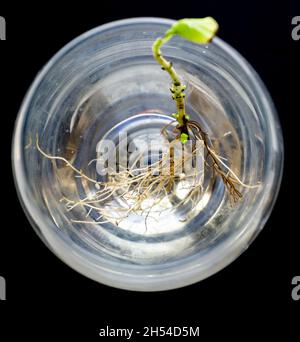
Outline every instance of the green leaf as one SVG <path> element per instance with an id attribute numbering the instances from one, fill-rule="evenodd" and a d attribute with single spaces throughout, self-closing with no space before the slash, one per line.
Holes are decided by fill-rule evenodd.
<path id="1" fill-rule="evenodd" d="M 166 34 L 171 35 L 176 34 L 190 41 L 197 43 L 209 43 L 215 35 L 217 31 L 219 26 L 215 19 L 211 17 L 207 17 L 199 19 L 182 19 L 176 22 Z"/>
<path id="2" fill-rule="evenodd" d="M 185 133 L 181 133 L 180 137 L 181 143 L 185 144 L 187 141 L 189 136 Z"/>

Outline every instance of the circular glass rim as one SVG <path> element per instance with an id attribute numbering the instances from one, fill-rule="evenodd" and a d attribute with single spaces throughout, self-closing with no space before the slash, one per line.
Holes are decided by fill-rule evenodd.
<path id="1" fill-rule="evenodd" d="M 123 270 L 114 263 L 106 260 L 101 264 L 99 258 L 95 258 L 88 252 L 75 244 L 71 245 L 64 234 L 52 232 L 44 221 L 38 221 L 39 214 L 37 209 L 32 201 L 26 187 L 24 168 L 22 164 L 23 156 L 22 140 L 23 134 L 23 125 L 30 102 L 38 86 L 51 67 L 66 53 L 86 39 L 105 30 L 132 24 L 159 24 L 172 25 L 175 21 L 170 19 L 151 17 L 138 17 L 113 21 L 90 30 L 78 36 L 58 51 L 47 63 L 38 74 L 29 89 L 21 105 L 15 124 L 12 145 L 12 166 L 15 184 L 19 199 L 26 215 L 37 234 L 52 252 L 70 267 L 89 278 L 110 286 L 123 289 L 139 291 L 158 291 L 174 289 L 189 285 L 204 279 L 224 268 L 238 257 L 251 243 L 264 226 L 276 201 L 280 187 L 283 170 L 283 146 L 280 147 L 280 169 L 275 177 L 271 188 L 275 191 L 266 211 L 261 208 L 257 208 L 260 212 L 261 219 L 256 225 L 246 224 L 242 232 L 225 240 L 212 251 L 208 252 L 205 256 L 207 262 L 195 263 L 181 263 L 175 267 L 167 269 L 165 273 L 151 274 L 148 269 L 143 273 L 140 268 L 134 265 L 126 265 L 126 269 Z M 269 122 L 280 122 L 272 101 L 266 89 L 257 74 L 243 57 L 229 45 L 216 36 L 213 41 L 242 67 L 257 89 L 260 89 L 265 101 L 261 102 Z M 282 134 L 279 124 L 274 128 L 275 132 L 276 141 L 282 141 Z M 211 266 L 207 267 L 208 262 Z"/>

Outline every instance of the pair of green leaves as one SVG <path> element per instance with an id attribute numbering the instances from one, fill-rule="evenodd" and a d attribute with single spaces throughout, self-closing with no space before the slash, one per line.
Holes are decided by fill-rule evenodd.
<path id="1" fill-rule="evenodd" d="M 210 42 L 215 35 L 218 30 L 219 26 L 215 19 L 211 17 L 204 17 L 206 18 L 190 19 L 182 19 L 173 24 L 173 26 L 167 31 L 166 36 L 170 37 L 174 35 L 178 35 L 185 39 L 186 39 L 195 43 L 205 44 Z"/>

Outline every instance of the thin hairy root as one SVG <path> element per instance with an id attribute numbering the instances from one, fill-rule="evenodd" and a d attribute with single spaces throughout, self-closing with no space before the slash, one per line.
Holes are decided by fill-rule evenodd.
<path id="1" fill-rule="evenodd" d="M 80 175 L 80 177 L 84 178 L 92 183 L 101 184 L 95 180 L 90 178 L 83 173 L 83 171 L 78 169 L 72 165 L 69 161 L 62 157 L 56 156 L 52 156 L 48 154 L 41 149 L 39 145 L 38 134 L 36 137 L 36 145 L 37 149 L 42 155 L 48 159 L 53 160 L 60 160 L 66 163 L 67 167 L 68 166 L 74 171 L 78 174 Z"/>
<path id="2" fill-rule="evenodd" d="M 187 194 L 184 198 L 178 201 L 173 206 L 160 207 L 156 209 L 162 202 L 164 198 L 175 196 L 175 188 L 178 182 L 182 181 L 178 174 L 177 170 L 183 170 L 183 160 L 177 160 L 174 156 L 174 148 L 179 140 L 175 140 L 170 143 L 170 149 L 164 153 L 161 159 L 147 166 L 137 167 L 138 163 L 142 160 L 144 153 L 139 154 L 129 168 L 119 165 L 119 172 L 110 172 L 107 182 L 99 182 L 89 177 L 81 170 L 77 168 L 65 158 L 48 154 L 41 148 L 37 136 L 36 143 L 36 149 L 46 158 L 53 161 L 62 161 L 68 167 L 74 171 L 76 177 L 81 177 L 98 186 L 98 190 L 79 200 L 73 199 L 63 196 L 59 201 L 65 205 L 67 211 L 71 212 L 79 208 L 84 208 L 86 212 L 85 215 L 86 220 L 71 220 L 75 223 L 97 223 L 95 224 L 110 223 L 119 224 L 122 220 L 126 218 L 131 214 L 144 216 L 146 230 L 148 218 L 158 219 L 150 214 L 157 213 L 161 214 L 164 211 L 173 210 L 181 205 L 190 201 L 194 207 L 196 198 L 202 191 L 202 187 L 201 176 L 197 182 L 195 176 L 199 173 L 195 170 L 194 174 L 184 175 L 184 179 L 188 182 L 186 189 Z M 121 206 L 112 206 L 112 202 L 116 197 L 123 201 Z M 185 158 L 186 162 L 195 156 L 199 152 L 196 148 L 192 154 Z M 93 212 L 98 214 L 98 219 L 90 221 L 88 219 Z M 145 203 L 150 199 L 150 204 Z M 89 164 L 94 161 L 98 159 L 94 159 Z"/>
<path id="3" fill-rule="evenodd" d="M 203 141 L 206 152 L 205 161 L 206 165 L 212 168 L 215 173 L 220 176 L 224 184 L 227 189 L 231 199 L 233 202 L 237 202 L 241 198 L 243 197 L 242 193 L 238 190 L 236 186 L 237 184 L 245 188 L 253 189 L 259 186 L 259 184 L 253 185 L 248 185 L 242 182 L 232 169 L 227 166 L 223 161 L 223 158 L 218 155 L 210 145 L 208 140 L 208 136 L 206 132 L 204 132 L 198 122 L 190 120 L 187 124 L 193 135 L 197 140 Z"/>
<path id="4" fill-rule="evenodd" d="M 253 189 L 253 188 L 257 188 L 259 185 L 260 184 L 254 185 L 250 185 L 243 183 L 235 173 L 221 160 L 221 157 L 216 154 L 212 148 L 208 147 L 208 149 L 211 155 L 213 155 L 216 160 L 226 169 L 228 170 L 227 178 L 229 176 L 230 176 L 232 182 L 240 185 L 246 188 Z"/>
<path id="5" fill-rule="evenodd" d="M 119 171 L 110 172 L 106 182 L 99 182 L 89 177 L 65 158 L 58 156 L 53 156 L 43 151 L 39 144 L 38 136 L 36 140 L 37 150 L 46 158 L 53 161 L 59 160 L 75 172 L 74 176 L 83 178 L 96 186 L 97 191 L 93 191 L 87 196 L 78 200 L 63 196 L 60 201 L 64 204 L 68 212 L 72 212 L 80 208 L 85 210 L 85 220 L 71 220 L 75 223 L 101 224 L 108 223 L 118 224 L 131 214 L 144 216 L 146 230 L 148 229 L 147 221 L 150 217 L 157 220 L 151 213 L 161 214 L 165 211 L 175 210 L 180 206 L 189 204 L 192 211 L 196 207 L 203 192 L 203 184 L 204 170 L 200 171 L 195 168 L 193 173 L 180 173 L 179 170 L 184 170 L 184 164 L 192 159 L 200 152 L 199 147 L 193 145 L 190 153 L 181 158 L 175 158 L 175 147 L 179 141 L 178 136 L 172 138 L 167 151 L 162 154 L 161 159 L 147 166 L 137 167 L 144 157 L 144 151 L 140 153 L 129 168 L 118 164 Z M 239 201 L 243 194 L 237 189 L 237 185 L 250 189 L 258 187 L 244 184 L 237 176 L 224 162 L 224 158 L 219 156 L 209 144 L 207 135 L 196 121 L 188 121 L 187 126 L 195 142 L 198 140 L 203 142 L 204 148 L 204 159 L 206 166 L 212 168 L 213 173 L 220 176 L 233 202 Z M 183 198 L 178 198 L 175 192 L 179 189 L 186 192 Z M 99 218 L 92 220 L 88 220 L 92 213 L 97 214 Z M 163 201 L 166 197 L 171 204 L 164 207 Z M 162 134 L 167 137 L 166 127 L 163 127 Z M 123 203 L 114 206 L 116 198 Z M 88 165 L 99 160 L 93 159 Z M 175 123 L 171 122 L 168 127 Z M 180 132 L 176 126 L 176 130 Z"/>

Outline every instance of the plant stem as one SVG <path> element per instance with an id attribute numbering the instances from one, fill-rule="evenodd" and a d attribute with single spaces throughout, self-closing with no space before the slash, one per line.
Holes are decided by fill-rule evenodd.
<path id="1" fill-rule="evenodd" d="M 186 89 L 186 85 L 182 84 L 179 77 L 177 73 L 173 67 L 171 62 L 165 59 L 162 55 L 160 48 L 165 43 L 171 38 L 173 34 L 168 30 L 163 38 L 158 38 L 154 43 L 152 48 L 153 50 L 153 55 L 155 59 L 170 76 L 172 80 L 172 86 L 169 90 L 172 92 L 172 96 L 173 100 L 175 100 L 177 108 L 177 112 L 174 116 L 178 122 L 181 127 L 182 125 L 182 133 L 188 134 L 186 127 L 186 122 L 188 121 L 188 117 L 185 112 L 185 100 L 184 102 L 185 95 L 184 90 Z"/>

